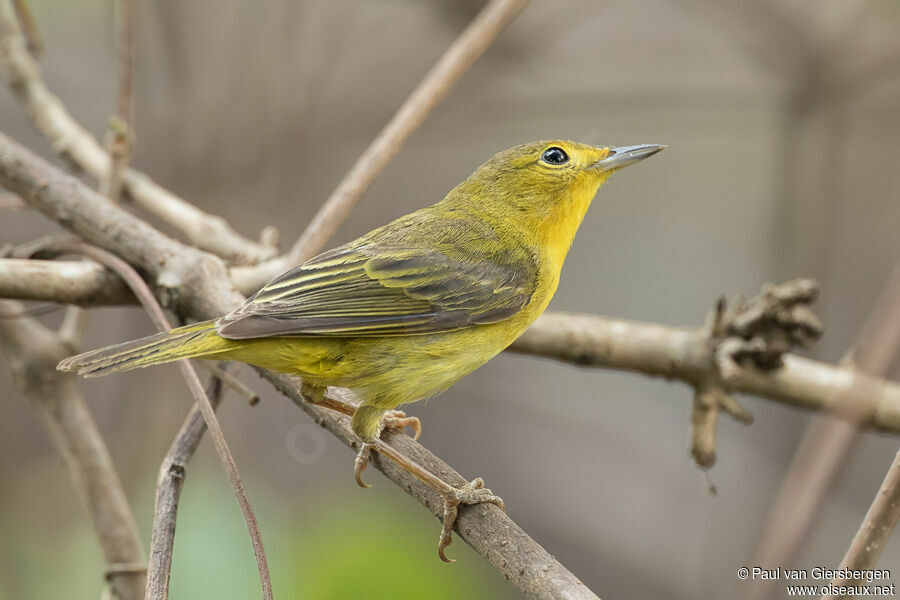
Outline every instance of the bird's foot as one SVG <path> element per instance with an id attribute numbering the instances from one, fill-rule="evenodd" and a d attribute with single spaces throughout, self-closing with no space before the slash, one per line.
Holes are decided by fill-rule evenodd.
<path id="1" fill-rule="evenodd" d="M 454 562 L 445 555 L 445 548 L 452 542 L 452 531 L 457 519 L 459 506 L 486 503 L 493 503 L 505 512 L 505 505 L 502 499 L 485 487 L 482 479 L 478 478 L 459 487 L 453 486 L 432 473 L 419 464 L 400 453 L 377 437 L 369 444 L 364 444 L 357 459 L 357 467 L 360 463 L 360 457 L 367 461 L 373 449 L 394 462 L 421 481 L 437 493 L 443 502 L 442 527 L 438 547 L 438 554 L 443 562 Z"/>
<path id="2" fill-rule="evenodd" d="M 355 480 L 358 485 L 363 488 L 368 488 L 372 485 L 365 483 L 362 479 L 362 475 L 368 465 L 369 460 L 371 456 L 372 444 L 366 443 L 362 443 L 355 459 L 354 464 L 354 470 Z"/>
<path id="3" fill-rule="evenodd" d="M 421 420 L 417 417 L 408 417 L 404 411 L 398 410 L 390 410 L 384 413 L 381 423 L 381 430 L 390 429 L 396 429 L 402 432 L 407 426 L 414 431 L 413 439 L 418 440 L 422 431 Z"/>
<path id="4" fill-rule="evenodd" d="M 422 428 L 420 419 L 416 417 L 407 417 L 405 412 L 400 410 L 390 410 L 385 412 L 381 420 L 379 431 L 379 437 L 385 429 L 395 429 L 401 431 L 408 427 L 414 431 L 413 439 L 417 441 L 421 434 Z M 366 443 L 362 443 L 356 457 L 354 464 L 354 468 L 355 480 L 360 487 L 366 488 L 371 487 L 362 480 L 362 474 L 365 470 L 368 464 L 371 454 L 372 448 L 372 444 Z"/>
<path id="5" fill-rule="evenodd" d="M 455 562 L 455 559 L 446 558 L 445 550 L 452 542 L 452 531 L 458 516 L 458 508 L 460 504 L 471 505 L 485 503 L 493 503 L 505 512 L 505 502 L 498 496 L 494 495 L 490 489 L 484 487 L 484 481 L 479 477 L 458 488 L 453 487 L 445 483 L 450 488 L 441 493 L 444 505 L 442 523 L 442 528 L 439 539 L 438 554 L 441 560 L 448 563 Z"/>

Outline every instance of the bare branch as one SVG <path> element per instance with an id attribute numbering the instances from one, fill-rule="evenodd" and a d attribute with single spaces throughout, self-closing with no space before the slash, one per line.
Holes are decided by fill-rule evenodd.
<path id="1" fill-rule="evenodd" d="M 871 569 L 876 565 L 887 541 L 900 518 L 900 451 L 898 451 L 873 501 L 841 562 L 841 567 L 849 570 Z M 861 332 L 858 344 L 854 349 L 852 359 L 860 371 L 875 375 L 887 372 L 900 353 L 900 264 L 899 262 L 883 290 L 873 314 Z M 862 421 L 861 414 L 870 401 L 870 390 L 861 382 L 853 395 L 846 398 L 838 408 L 839 412 L 848 415 L 854 424 Z M 835 579 L 832 583 L 836 585 L 846 585 L 846 580 Z M 855 431 L 846 436 L 853 439 Z"/>
<path id="2" fill-rule="evenodd" d="M 17 196 L 2 189 L 0 189 L 0 212 L 5 211 L 16 211 L 23 210 L 27 208 Z"/>
<path id="3" fill-rule="evenodd" d="M 44 49 L 42 40 L 32 13 L 28 5 L 26 0 L 13 0 L 16 13 L 22 30 L 26 40 L 26 44 L 29 51 L 34 57 L 38 57 L 42 54 Z"/>
<path id="4" fill-rule="evenodd" d="M 187 466 L 197 449 L 207 429 L 203 415 L 199 408 L 195 405 L 178 432 L 161 464 L 157 483 L 154 513 L 154 520 L 151 535 L 149 564 L 147 576 L 147 598 L 167 598 L 169 579 L 171 568 L 178 507 L 187 471 Z M 214 384 L 208 395 L 211 405 L 215 410 L 220 400 L 221 384 Z"/>
<path id="5" fill-rule="evenodd" d="M 118 89 L 117 102 L 118 114 L 111 120 L 108 135 L 109 163 L 108 176 L 101 180 L 101 193 L 109 197 L 111 201 L 117 202 L 121 194 L 124 173 L 129 163 L 134 135 L 132 123 L 133 103 L 132 89 L 133 81 L 133 9 L 132 0 L 119 0 L 116 4 L 118 39 Z"/>
<path id="6" fill-rule="evenodd" d="M 861 423 L 881 392 L 880 385 L 871 380 L 861 379 L 845 393 L 836 398 L 834 412 L 840 419 L 816 420 L 808 427 L 795 453 L 774 503 L 751 563 L 766 566 L 781 565 L 788 561 L 810 529 L 830 485 L 859 435 Z M 900 341 L 900 263 L 898 263 L 852 347 L 841 362 L 844 367 L 878 377 L 886 374 L 897 354 Z M 766 598 L 773 582 L 761 582 L 745 588 L 743 596 L 749 600 Z"/>
<path id="7" fill-rule="evenodd" d="M 10 0 L 0 0 L 0 71 L 14 94 L 24 106 L 34 125 L 47 139 L 54 151 L 65 157 L 99 181 L 105 181 L 109 176 L 110 161 L 107 152 L 70 114 L 59 99 L 46 86 L 41 78 L 39 68 L 29 53 Z M 254 263 L 271 258 L 276 253 L 274 248 L 264 246 L 240 236 L 220 217 L 207 214 L 153 182 L 148 176 L 129 168 L 123 175 L 125 190 L 138 206 L 181 232 L 192 244 L 221 256 L 234 263 Z"/>
<path id="8" fill-rule="evenodd" d="M 143 269 L 155 281 L 158 299 L 187 315 L 201 319 L 216 317 L 234 309 L 244 298 L 231 287 L 224 264 L 214 257 L 176 242 L 83 185 L 76 179 L 58 170 L 0 133 L 0 184 L 19 194 L 27 203 L 86 239 L 115 253 Z M 590 591 L 501 511 L 487 506 L 461 507 L 457 528 L 462 538 L 518 587 L 541 598 L 594 598 Z M 353 439 L 348 422 L 337 415 L 321 414 L 325 409 L 307 405 L 294 381 L 287 377 L 266 372 L 266 378 L 278 383 L 279 389 L 310 413 L 318 415 L 327 429 L 347 440 Z M 444 477 L 451 473 L 449 467 L 426 449 L 409 438 L 389 438 L 403 454 Z M 430 493 L 415 477 L 378 458 L 373 463 L 403 490 L 425 503 Z M 438 507 L 433 500 L 429 506 Z"/>
<path id="9" fill-rule="evenodd" d="M 680 328 L 568 313 L 545 313 L 508 349 L 514 352 L 542 356 L 580 365 L 638 372 L 649 376 L 678 380 L 696 387 L 714 367 L 715 357 L 702 328 Z M 851 368 L 830 365 L 787 353 L 783 358 L 783 366 L 770 372 L 744 368 L 725 382 L 727 391 L 752 395 L 812 411 L 832 411 L 841 396 L 847 394 L 859 380 L 874 391 L 862 422 L 865 426 L 885 431 L 900 432 L 900 384 L 859 374 Z"/>
<path id="10" fill-rule="evenodd" d="M 250 388 L 240 379 L 232 373 L 237 369 L 241 363 L 216 363 L 211 361 L 201 360 L 196 360 L 195 365 L 207 370 L 218 380 L 223 384 L 233 390 L 245 400 L 250 406 L 254 406 L 260 402 L 260 396 Z"/>
<path id="11" fill-rule="evenodd" d="M 92 261 L 56 261 L 21 259 L 0 259 L 0 297 L 13 299 L 47 301 L 86 306 L 111 305 L 135 302 L 132 294 L 119 277 Z"/>
<path id="12" fill-rule="evenodd" d="M 384 128 L 370 144 L 326 201 L 291 249 L 285 256 L 249 269 L 236 271 L 234 278 L 239 289 L 256 289 L 267 280 L 306 260 L 322 249 L 327 241 L 349 215 L 358 200 L 397 153 L 411 133 L 417 129 L 432 110 L 490 45 L 507 24 L 528 4 L 528 0 L 491 0 L 446 51 L 404 102 Z"/>
<path id="13" fill-rule="evenodd" d="M 7 355 L 16 385 L 34 404 L 42 424 L 71 476 L 76 489 L 88 512 L 109 569 L 107 577 L 117 598 L 132 600 L 143 598 L 144 582 L 144 557 L 133 516 L 107 448 L 88 409 L 75 377 L 56 371 L 56 363 L 72 352 L 56 333 L 29 317 L 17 302 L 0 300 L 4 315 L 17 317 L 0 319 L 0 347 Z"/>
<path id="14" fill-rule="evenodd" d="M 179 360 L 179 366 L 209 431 L 216 451 L 227 472 L 248 529 L 257 563 L 263 595 L 266 600 L 272 600 L 272 590 L 267 560 L 258 525 L 236 465 L 209 399 L 197 374 L 189 360 Z M 82 254 L 102 264 L 115 272 L 124 280 L 141 303 L 159 330 L 168 331 L 171 327 L 162 309 L 148 286 L 130 265 L 111 253 L 79 242 L 68 243 L 64 242 L 57 243 L 56 251 Z M 160 574 L 153 572 L 158 564 L 154 562 L 149 565 L 147 595 L 154 600 L 163 600 L 168 597 L 168 573 Z M 174 531 L 174 522 L 171 526 Z"/>
<path id="15" fill-rule="evenodd" d="M 527 594 L 546 599 L 586 600 L 598 598 L 588 588 L 519 527 L 504 511 L 492 504 L 481 504 L 476 506 L 461 507 L 455 528 L 460 537 L 503 575 L 505 579 Z M 264 377 L 302 409 L 349 447 L 357 449 L 358 440 L 350 426 L 350 418 L 304 401 L 298 382 L 291 377 L 267 371 L 261 371 Z M 443 501 L 434 491 L 396 463 L 383 457 L 378 453 L 373 453 L 371 461 L 385 476 L 431 511 L 439 520 L 443 514 Z M 460 486 L 468 481 L 441 459 L 407 436 L 393 432 L 383 435 L 384 440 L 405 456 L 452 485 Z M 330 393 L 337 399 L 355 403 L 356 399 L 349 392 L 332 388 Z"/>
<path id="16" fill-rule="evenodd" d="M 895 457 L 875 498 L 840 564 L 840 568 L 852 570 L 862 570 L 874 568 L 900 516 L 900 451 Z M 841 586 L 849 584 L 847 579 L 834 579 L 832 585 Z M 824 595 L 823 599 L 837 597 L 832 595 Z"/>
<path id="17" fill-rule="evenodd" d="M 714 354 L 709 348 L 701 328 L 678 328 L 592 315 L 547 311 L 508 350 L 513 352 L 551 358 L 578 365 L 640 372 L 648 376 L 679 380 L 693 386 L 713 367 Z M 117 304 L 130 301 L 124 292 L 106 292 L 103 287 L 112 275 L 97 265 L 59 261 L 25 261 L 9 259 L 0 261 L 0 295 L 25 299 L 78 303 L 84 305 Z M 783 356 L 784 366 L 772 373 L 742 372 L 726 386 L 731 392 L 751 394 L 772 401 L 813 411 L 831 411 L 835 403 L 834 395 L 848 389 L 857 373 L 847 365 L 835 366 L 790 354 Z M 900 384 L 879 378 L 870 378 L 873 394 L 869 417 L 863 426 L 900 434 Z M 36 289 L 14 283 L 17 277 L 28 277 L 30 282 L 41 278 L 45 287 Z M 74 265 L 77 272 L 67 272 Z M 38 273 L 30 275 L 32 266 Z"/>

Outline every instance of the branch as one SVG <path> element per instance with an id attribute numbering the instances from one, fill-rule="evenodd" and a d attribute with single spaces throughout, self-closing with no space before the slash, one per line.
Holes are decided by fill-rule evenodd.
<path id="1" fill-rule="evenodd" d="M 88 409 L 75 377 L 56 371 L 56 363 L 72 352 L 56 333 L 29 317 L 18 303 L 0 300 L 0 306 L 6 318 L 0 319 L 0 347 L 7 355 L 15 384 L 33 402 L 43 426 L 71 476 L 77 492 L 88 512 L 107 564 L 107 576 L 115 596 L 124 600 L 138 600 L 144 597 L 144 557 L 133 516 L 107 448 Z"/>
<path id="2" fill-rule="evenodd" d="M 842 569 L 857 570 L 874 568 L 884 548 L 900 517 L 900 451 L 897 452 L 879 489 L 840 564 Z M 886 373 L 900 353 L 900 264 L 898 264 L 879 298 L 876 308 L 860 335 L 859 346 L 854 353 L 853 359 L 860 370 L 872 374 Z M 848 397 L 841 411 L 858 420 L 860 410 L 854 400 L 868 399 L 867 389 L 856 389 L 857 397 Z M 831 583 L 839 586 L 848 583 L 843 579 L 836 579 Z M 834 597 L 826 594 L 824 598 Z"/>
<path id="3" fill-rule="evenodd" d="M 370 144 L 326 201 L 286 255 L 255 267 L 235 270 L 234 279 L 239 289 L 256 290 L 266 281 L 303 262 L 318 252 L 349 215 L 358 200 L 380 173 L 395 156 L 411 133 L 417 129 L 432 110 L 490 45 L 507 24 L 528 4 L 528 0 L 491 0 L 445 52 L 403 103 L 385 127 Z"/>
<path id="4" fill-rule="evenodd" d="M 638 372 L 648 376 L 672 379 L 694 386 L 714 368 L 712 351 L 702 328 L 679 328 L 592 315 L 547 311 L 508 350 L 512 352 L 550 358 L 577 365 Z M 830 412 L 836 403 L 836 395 L 845 394 L 859 374 L 847 365 L 836 366 L 787 353 L 782 367 L 771 373 L 742 371 L 727 385 L 729 392 L 750 394 L 764 399 L 817 412 Z M 0 296 L 91 305 L 116 304 L 133 300 L 103 288 L 111 274 L 97 265 L 87 268 L 90 263 L 8 260 L 0 260 Z M 864 377 L 873 390 L 872 403 L 862 426 L 900 434 L 900 384 L 880 378 Z M 29 277 L 33 269 L 42 277 L 43 287 L 37 289 L 14 283 L 17 277 Z M 88 271 L 82 274 L 69 271 L 71 265 L 81 265 L 76 269 Z"/>
<path id="5" fill-rule="evenodd" d="M 482 504 L 472 507 L 461 507 L 455 528 L 459 536 L 510 582 L 525 593 L 539 598 L 575 600 L 597 600 L 596 596 L 579 580 L 519 527 L 507 514 L 493 504 Z M 315 405 L 303 399 L 297 381 L 289 376 L 261 370 L 262 376 L 346 445 L 357 450 L 358 439 L 351 429 L 349 417 Z M 426 507 L 440 520 L 443 514 L 443 501 L 434 491 L 394 462 L 376 452 L 372 454 L 372 463 L 399 487 Z M 452 485 L 460 486 L 468 481 L 448 464 L 409 437 L 395 432 L 388 432 L 381 438 L 404 455 Z M 337 399 L 357 403 L 349 391 L 330 388 L 330 394 Z"/>
<path id="6" fill-rule="evenodd" d="M 207 429 L 202 413 L 196 405 L 191 411 L 173 441 L 160 467 L 157 483 L 147 576 L 147 598 L 167 598 L 169 578 L 171 569 L 178 507 L 187 471 L 187 466 L 197 449 Z M 211 405 L 215 410 L 220 400 L 221 382 L 214 385 L 209 396 Z"/>
<path id="7" fill-rule="evenodd" d="M 861 432 L 858 422 L 871 408 L 872 399 L 880 390 L 859 380 L 848 392 L 837 399 L 834 415 L 841 419 L 814 420 L 806 430 L 783 481 L 750 564 L 768 566 L 786 564 L 808 532 L 826 496 L 830 485 Z M 898 263 L 853 344 L 841 362 L 843 366 L 876 377 L 885 375 L 896 358 L 900 341 L 900 263 Z M 768 581 L 744 588 L 747 600 L 766 597 L 774 581 Z M 877 556 L 881 548 L 877 543 L 865 546 L 865 552 Z"/>
<path id="8" fill-rule="evenodd" d="M 853 570 L 864 570 L 874 568 L 900 516 L 900 451 L 895 456 L 882 484 L 841 563 L 839 568 Z M 848 579 L 834 579 L 831 585 L 840 586 L 847 585 Z M 823 596 L 823 600 L 836 597 L 830 594 Z"/>
<path id="9" fill-rule="evenodd" d="M 157 297 L 163 304 L 191 317 L 203 319 L 219 316 L 235 308 L 244 298 L 231 287 L 224 265 L 217 258 L 174 241 L 126 211 L 116 206 L 72 177 L 58 170 L 0 133 L 0 184 L 17 193 L 30 205 L 89 241 L 119 255 L 142 269 L 155 284 Z M 461 507 L 457 528 L 459 535 L 516 586 L 541 598 L 589 599 L 596 597 L 556 560 L 535 542 L 503 512 L 491 506 Z M 318 415 L 326 428 L 342 439 L 352 440 L 348 419 L 332 414 L 322 414 L 323 409 L 308 405 L 300 392 L 299 385 L 286 376 L 266 373 L 266 378 L 277 384 L 280 390 L 310 413 Z M 385 461 L 375 459 L 374 465 L 402 489 L 423 503 L 430 497 L 432 508 L 439 506 L 429 490 L 413 476 Z M 450 479 L 456 475 L 442 461 L 416 442 L 402 437 L 389 439 L 410 458 Z"/>
<path id="10" fill-rule="evenodd" d="M 195 400 L 195 406 L 202 416 L 220 460 L 225 468 L 242 512 L 250 536 L 257 564 L 264 599 L 272 600 L 272 590 L 267 560 L 257 522 L 236 465 L 216 416 L 215 411 L 190 361 L 184 358 L 178 362 L 184 378 Z M 169 331 L 171 326 L 148 286 L 128 263 L 106 251 L 78 242 L 58 242 L 51 251 L 79 253 L 97 261 L 115 272 L 124 279 L 160 331 Z M 153 600 L 165 600 L 168 596 L 169 571 L 158 573 L 154 570 L 160 566 L 171 568 L 171 558 L 166 562 L 156 562 L 159 555 L 157 548 L 150 548 L 155 560 L 150 563 L 147 578 L 147 596 Z M 155 516 L 154 527 L 174 532 L 174 520 L 170 525 L 164 522 L 166 514 Z M 167 544 L 166 535 L 155 535 L 151 536 L 162 544 Z M 169 472 L 165 460 L 161 472 Z M 171 543 L 167 547 L 171 552 Z"/>
<path id="11" fill-rule="evenodd" d="M 119 60 L 118 73 L 117 115 L 111 120 L 108 135 L 109 160 L 108 177 L 101 180 L 101 192 L 115 202 L 119 200 L 123 185 L 123 177 L 129 163 L 134 135 L 132 125 L 133 102 L 132 95 L 133 73 L 133 6 L 131 0 L 117 0 L 116 9 L 118 36 L 118 56 Z"/>
<path id="12" fill-rule="evenodd" d="M 11 90 L 23 105 L 34 125 L 47 139 L 54 151 L 65 157 L 99 181 L 106 181 L 109 176 L 110 161 L 107 152 L 70 114 L 59 99 L 46 86 L 41 77 L 39 67 L 29 53 L 10 0 L 0 0 L 0 73 L 6 80 Z M 276 253 L 274 248 L 261 245 L 237 234 L 224 219 L 204 212 L 154 183 L 147 175 L 129 168 L 122 174 L 125 191 L 140 207 L 182 233 L 192 244 L 221 256 L 234 263 L 254 263 L 271 258 Z"/>
<path id="13" fill-rule="evenodd" d="M 92 261 L 58 261 L 5 258 L 0 258 L 0 297 L 13 299 L 46 301 L 85 306 L 112 305 L 135 302 L 133 295 L 118 276 Z"/>
<path id="14" fill-rule="evenodd" d="M 27 0 L 13 0 L 15 10 L 26 41 L 26 45 L 30 53 L 35 57 L 40 57 L 44 50 L 42 40 L 32 13 L 26 1 Z"/>
<path id="15" fill-rule="evenodd" d="M 610 368 L 641 373 L 647 376 L 678 380 L 692 386 L 698 385 L 716 367 L 714 353 L 702 328 L 679 328 L 586 315 L 566 313 L 545 313 L 508 349 L 514 352 L 547 357 L 583 366 Z M 728 392 L 752 395 L 812 411 L 831 411 L 843 396 L 860 380 L 872 391 L 871 403 L 862 420 L 864 426 L 900 434 L 900 384 L 864 375 L 846 367 L 830 365 L 791 354 L 785 354 L 782 367 L 770 372 L 743 368 L 724 383 Z"/>

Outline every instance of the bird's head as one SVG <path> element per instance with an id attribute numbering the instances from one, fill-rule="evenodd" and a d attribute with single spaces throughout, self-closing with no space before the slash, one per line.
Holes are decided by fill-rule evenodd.
<path id="1" fill-rule="evenodd" d="M 504 214 L 522 228 L 541 233 L 568 246 L 598 189 L 611 174 L 666 149 L 665 145 L 649 144 L 629 146 L 593 146 L 565 140 L 533 142 L 513 147 L 495 155 L 480 167 L 448 197 L 470 202 L 473 198 L 477 200 L 476 210 Z"/>
<path id="2" fill-rule="evenodd" d="M 592 196 L 603 182 L 613 173 L 663 150 L 667 146 L 655 144 L 616 147 L 608 146 L 597 147 L 566 140 L 554 140 L 533 142 L 516 146 L 495 155 L 470 177 L 483 186 L 510 191 L 511 200 L 530 200 L 535 211 L 543 212 L 555 201 L 564 201 L 566 196 L 588 194 Z"/>

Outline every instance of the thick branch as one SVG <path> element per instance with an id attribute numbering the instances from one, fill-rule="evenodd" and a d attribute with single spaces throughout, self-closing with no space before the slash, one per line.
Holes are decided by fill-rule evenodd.
<path id="1" fill-rule="evenodd" d="M 603 317 L 562 313 L 547 313 L 535 322 L 509 349 L 514 352 L 548 357 L 584 366 L 603 367 L 638 372 L 649 376 L 676 379 L 695 386 L 715 367 L 711 350 L 701 329 L 680 329 L 658 325 L 609 319 Z M 900 432 L 900 384 L 866 376 L 851 369 L 826 364 L 788 353 L 781 368 L 765 373 L 747 369 L 735 374 L 727 380 L 727 391 L 749 394 L 813 411 L 829 411 L 861 381 L 872 392 L 870 409 L 861 421 L 864 425 L 885 431 Z"/>
<path id="2" fill-rule="evenodd" d="M 29 53 L 10 0 L 0 0 L 0 71 L 14 94 L 24 106 L 34 125 L 47 139 L 53 149 L 99 181 L 105 181 L 109 178 L 110 157 L 98 141 L 74 119 L 59 99 L 47 87 L 41 77 L 39 67 Z M 141 208 L 178 230 L 193 244 L 236 263 L 253 263 L 270 258 L 275 254 L 275 249 L 258 244 L 239 235 L 220 217 L 208 214 L 159 186 L 143 173 L 128 168 L 123 174 L 124 190 Z"/>
<path id="3" fill-rule="evenodd" d="M 508 515 L 493 504 L 482 504 L 471 507 L 461 507 L 455 530 L 472 548 L 493 566 L 509 581 L 521 590 L 536 597 L 575 600 L 597 598 L 588 588 L 519 527 Z M 356 449 L 358 441 L 350 426 L 350 418 L 333 411 L 319 407 L 302 400 L 297 381 L 285 375 L 262 371 L 263 376 L 346 445 Z M 391 480 L 426 507 L 439 519 L 443 516 L 443 503 L 435 492 L 394 462 L 373 452 L 372 463 Z M 452 485 L 463 485 L 467 480 L 445 462 L 409 437 L 395 433 L 386 433 L 383 438 L 404 455 Z M 332 389 L 330 393 L 337 399 L 355 402 L 351 394 L 345 390 Z"/>
<path id="4" fill-rule="evenodd" d="M 116 597 L 125 600 L 137 600 L 143 597 L 144 586 L 143 553 L 132 513 L 108 450 L 87 407 L 75 377 L 56 371 L 56 363 L 71 352 L 57 334 L 26 315 L 19 304 L 11 301 L 0 301 L 5 318 L 0 319 L 0 347 L 7 355 L 16 385 L 34 404 L 43 426 L 71 476 L 77 491 L 88 512 L 108 566 L 108 577 Z"/>
<path id="5" fill-rule="evenodd" d="M 58 170 L 0 133 L 0 184 L 19 194 L 27 203 L 94 244 L 116 253 L 141 269 L 155 282 L 157 295 L 163 303 L 176 308 L 185 315 L 200 319 L 219 316 L 235 308 L 244 298 L 230 286 L 224 265 L 216 258 L 172 240 L 131 214 L 116 206 L 72 177 Z M 596 598 L 593 594 L 506 515 L 490 506 L 461 507 L 457 528 L 462 538 L 521 589 L 542 598 Z M 392 439 L 398 448 L 414 460 L 443 476 L 453 475 L 443 462 L 419 444 L 405 438 Z M 375 460 L 374 464 L 399 487 L 424 503 L 429 493 L 414 476 L 395 468 L 386 461 Z M 286 377 L 267 373 L 266 377 L 278 383 L 279 389 L 311 414 L 322 411 L 306 404 L 296 384 Z M 343 439 L 351 439 L 347 422 L 334 415 L 321 415 L 324 426 Z"/>
<path id="6" fill-rule="evenodd" d="M 134 302 L 134 298 L 128 289 L 118 277 L 93 261 L 58 261 L 19 259 L 0 259 L 0 297 L 14 299 L 46 301 L 86 306 L 103 305 L 111 305 Z"/>

